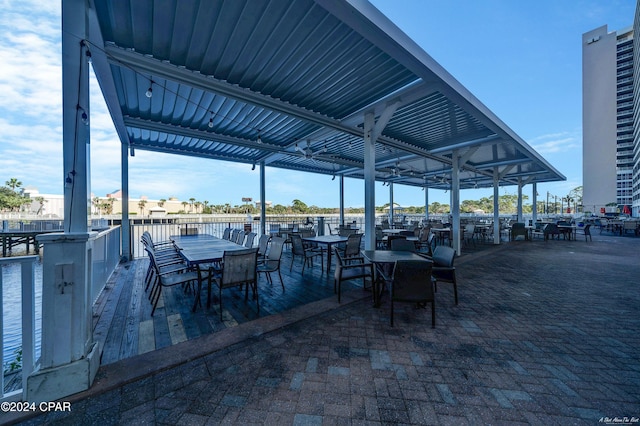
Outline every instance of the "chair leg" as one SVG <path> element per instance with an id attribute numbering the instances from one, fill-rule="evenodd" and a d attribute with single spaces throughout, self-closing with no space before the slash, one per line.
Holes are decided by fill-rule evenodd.
<path id="1" fill-rule="evenodd" d="M 157 295 L 153 304 L 151 315 L 152 316 L 154 315 L 157 305 L 158 302 L 161 295 L 161 290 L 162 286 L 158 284 L 158 288 Z"/>
<path id="2" fill-rule="evenodd" d="M 390 326 L 393 327 L 394 325 L 394 307 L 393 298 L 391 298 L 390 305 Z"/>
<path id="3" fill-rule="evenodd" d="M 454 292 L 455 300 L 455 304 L 458 305 L 458 300 L 457 283 L 455 278 L 454 276 L 453 283 Z"/>
<path id="4" fill-rule="evenodd" d="M 435 320 L 436 322 L 435 315 L 435 300 L 433 300 L 431 301 L 432 319 L 432 328 L 435 328 Z"/>
<path id="5" fill-rule="evenodd" d="M 278 273 L 282 288 L 283 292 L 285 291 L 285 287 L 284 284 L 280 271 L 279 267 L 278 269 Z"/>

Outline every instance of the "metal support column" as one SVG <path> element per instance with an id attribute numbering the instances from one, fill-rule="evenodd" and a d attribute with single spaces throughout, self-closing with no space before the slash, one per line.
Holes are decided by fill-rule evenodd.
<path id="1" fill-rule="evenodd" d="M 459 257 L 461 253 L 460 216 L 460 196 L 459 167 L 459 155 L 457 150 L 453 152 L 452 159 L 452 183 L 451 181 L 452 213 L 453 227 L 452 231 L 453 247 Z"/>
<path id="2" fill-rule="evenodd" d="M 121 237 L 122 255 L 123 260 L 132 260 L 131 250 L 132 246 L 129 213 L 129 186 L 128 171 L 129 173 L 128 161 L 129 149 L 125 144 L 121 144 L 121 177 L 122 199 Z"/>
<path id="3" fill-rule="evenodd" d="M 499 204 L 499 171 L 498 167 L 494 167 L 493 174 L 493 199 L 494 221 L 494 244 L 500 244 L 500 227 Z"/>
<path id="4" fill-rule="evenodd" d="M 260 198 L 261 202 L 260 217 L 260 223 L 262 234 L 267 234 L 266 225 L 266 186 L 265 184 L 266 180 L 265 176 L 266 176 L 265 168 L 266 170 L 265 162 L 261 160 L 260 165 Z"/>
<path id="5" fill-rule="evenodd" d="M 364 168 L 365 222 L 365 229 L 364 244 L 365 250 L 374 250 L 376 246 L 375 223 L 375 139 L 372 138 L 372 132 L 374 125 L 374 117 L 373 113 L 366 113 L 364 119 Z"/>
<path id="6" fill-rule="evenodd" d="M 340 177 L 340 183 L 339 181 L 340 186 L 339 193 L 340 191 L 339 210 L 339 225 L 344 227 L 344 175 L 341 174 Z"/>

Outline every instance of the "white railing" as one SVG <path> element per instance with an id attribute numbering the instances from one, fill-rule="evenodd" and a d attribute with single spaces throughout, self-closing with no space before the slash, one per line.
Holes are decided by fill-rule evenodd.
<path id="1" fill-rule="evenodd" d="M 100 232 L 94 241 L 92 255 L 92 278 L 91 301 L 94 303 L 120 261 L 121 255 L 121 227 L 117 226 L 104 231 Z"/>
<path id="2" fill-rule="evenodd" d="M 20 256 L 22 257 L 0 258 L 0 268 L 6 265 L 19 263 L 21 267 L 21 302 L 22 310 L 21 315 L 22 321 L 21 372 L 19 362 L 15 362 L 15 374 L 21 374 L 21 384 L 20 388 L 9 389 L 5 394 L 4 353 L 4 308 L 8 305 L 5 301 L 2 272 L 0 275 L 0 358 L 3 370 L 0 376 L 0 401 L 20 401 L 23 397 L 23 389 L 26 389 L 26 379 L 34 369 L 35 363 L 36 327 L 35 322 L 36 318 L 35 287 L 35 264 L 40 256 Z"/>

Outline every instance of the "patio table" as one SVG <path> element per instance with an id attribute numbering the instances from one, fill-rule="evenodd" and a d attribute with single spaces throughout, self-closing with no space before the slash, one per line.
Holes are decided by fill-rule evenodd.
<path id="1" fill-rule="evenodd" d="M 200 268 L 201 264 L 217 262 L 222 261 L 225 251 L 243 250 L 247 248 L 237 243 L 206 234 L 200 234 L 196 235 L 181 236 L 175 235 L 170 237 L 180 254 L 185 260 L 188 266 Z M 195 312 L 196 307 L 200 301 L 200 296 L 202 284 L 199 278 L 194 305 L 192 310 Z M 210 295 L 208 295 L 207 308 L 210 304 Z"/>
<path id="2" fill-rule="evenodd" d="M 349 237 L 345 237 L 337 235 L 323 235 L 325 236 L 305 237 L 301 239 L 305 242 L 310 242 L 328 246 L 327 247 L 327 260 L 326 271 L 329 272 L 331 264 L 332 256 L 332 246 L 336 244 L 346 243 Z"/>
<path id="3" fill-rule="evenodd" d="M 374 281 L 373 295 L 374 297 L 374 306 L 379 308 L 383 289 L 381 285 L 378 289 L 378 283 L 379 281 L 377 275 L 381 274 L 384 280 L 389 280 L 392 278 L 385 275 L 381 269 L 386 265 L 392 265 L 399 260 L 421 260 L 427 262 L 431 262 L 428 259 L 413 252 L 405 251 L 379 250 L 363 250 L 362 253 L 363 257 L 375 265 L 374 269 L 376 276 L 373 281 Z"/>

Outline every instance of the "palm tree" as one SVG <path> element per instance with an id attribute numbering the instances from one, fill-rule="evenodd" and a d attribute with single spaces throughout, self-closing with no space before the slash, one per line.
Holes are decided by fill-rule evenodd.
<path id="1" fill-rule="evenodd" d="M 200 210 L 201 205 L 202 207 L 202 202 L 197 201 L 194 203 L 196 208 L 196 212 L 197 214 Z"/>
<path id="2" fill-rule="evenodd" d="M 157 204 L 158 204 L 159 207 L 163 207 L 166 201 L 166 199 L 160 199 Z"/>
<path id="3" fill-rule="evenodd" d="M 189 199 L 191 206 L 191 212 L 193 212 L 194 203 L 196 199 L 192 197 L 190 198 Z"/>
<path id="4" fill-rule="evenodd" d="M 144 208 L 147 202 L 147 200 L 141 200 L 138 202 L 138 206 L 140 209 L 141 215 L 145 214 L 144 213 Z"/>
<path id="5" fill-rule="evenodd" d="M 93 206 L 94 204 L 95 211 L 94 209 L 94 214 L 96 214 L 100 213 L 101 207 L 101 202 L 99 197 L 94 197 L 92 201 Z"/>
<path id="6" fill-rule="evenodd" d="M 36 215 L 40 215 L 42 212 L 44 205 L 44 203 L 49 202 L 45 198 L 41 196 L 38 196 L 34 198 L 35 201 L 39 203 L 39 207 L 36 213 Z"/>
<path id="7" fill-rule="evenodd" d="M 184 201 L 181 203 L 183 207 L 183 211 L 187 212 L 186 211 L 186 207 L 188 204 L 188 202 Z"/>
<path id="8" fill-rule="evenodd" d="M 5 182 L 7 187 L 11 188 L 13 192 L 14 191 L 15 193 L 15 189 L 22 186 L 22 182 L 20 181 L 16 178 L 12 178 Z"/>

